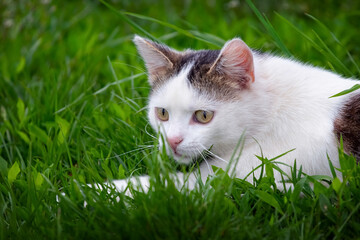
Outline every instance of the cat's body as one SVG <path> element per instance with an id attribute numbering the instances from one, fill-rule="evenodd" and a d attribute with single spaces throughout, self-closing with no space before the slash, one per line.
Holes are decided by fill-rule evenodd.
<path id="1" fill-rule="evenodd" d="M 295 158 L 298 166 L 302 166 L 304 172 L 308 174 L 330 175 L 328 156 L 335 167 L 339 167 L 338 153 L 339 139 L 342 134 L 346 151 L 360 158 L 360 90 L 340 97 L 329 98 L 332 96 L 355 85 L 357 81 L 343 78 L 333 73 L 291 60 L 252 51 L 239 39 L 234 39 L 226 43 L 221 51 L 211 50 L 177 52 L 164 46 L 136 36 L 134 40 L 146 64 L 152 89 L 149 99 L 149 119 L 153 128 L 160 131 L 166 139 L 166 147 L 168 154 L 173 155 L 175 160 L 187 164 L 201 155 L 203 151 L 211 151 L 210 158 L 200 164 L 200 170 L 203 180 L 211 173 L 209 165 L 225 168 L 232 157 L 241 136 L 245 136 L 244 144 L 237 165 L 232 166 L 237 177 L 242 178 L 261 163 L 255 155 L 273 158 L 290 150 L 295 149 L 277 160 L 293 167 Z M 280 164 L 281 168 L 289 174 L 290 168 Z M 116 181 L 117 186 L 124 185 L 124 181 Z M 276 180 L 281 181 L 280 175 L 275 175 Z M 143 178 L 143 185 L 146 185 L 147 178 Z"/>

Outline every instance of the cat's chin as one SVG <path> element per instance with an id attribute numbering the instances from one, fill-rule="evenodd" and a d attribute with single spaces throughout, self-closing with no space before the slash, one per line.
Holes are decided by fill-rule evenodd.
<path id="1" fill-rule="evenodd" d="M 173 157 L 176 162 L 180 164 L 188 165 L 194 162 L 193 159 L 193 157 L 177 154 L 173 154 Z"/>

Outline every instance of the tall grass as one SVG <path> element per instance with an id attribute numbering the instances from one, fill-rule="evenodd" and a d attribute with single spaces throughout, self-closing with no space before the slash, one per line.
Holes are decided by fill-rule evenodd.
<path id="1" fill-rule="evenodd" d="M 288 180 L 294 187 L 285 191 L 277 190 L 272 175 L 277 169 L 273 159 L 259 156 L 259 167 L 263 169 L 263 175 L 252 184 L 240 179 L 231 178 L 219 168 L 216 176 L 198 185 L 194 191 L 177 190 L 169 172 L 175 171 L 177 167 L 164 153 L 157 152 L 155 134 L 147 124 L 146 105 L 149 88 L 144 67 L 131 41 L 134 32 L 165 42 L 175 48 L 218 48 L 228 39 L 239 35 L 253 48 L 299 59 L 337 72 L 347 77 L 359 77 L 358 19 L 357 2 L 350 8 L 346 1 L 339 4 L 295 1 L 291 5 L 286 2 L 188 1 L 184 2 L 122 1 L 15 1 L 5 0 L 0 3 L 1 24 L 0 55 L 0 239 L 167 239 L 298 238 L 302 239 L 335 238 L 339 239 L 356 238 L 359 234 L 360 206 L 359 169 L 353 158 L 340 152 L 343 180 L 337 177 L 331 165 L 333 176 L 308 176 L 295 163 Z M 133 190 L 130 198 L 109 188 L 101 192 L 85 185 L 149 173 L 152 185 L 147 194 Z"/>

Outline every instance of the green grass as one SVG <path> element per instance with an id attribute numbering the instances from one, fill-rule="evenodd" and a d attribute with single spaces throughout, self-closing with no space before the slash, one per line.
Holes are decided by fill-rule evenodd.
<path id="1" fill-rule="evenodd" d="M 149 89 L 143 64 L 131 40 L 135 33 L 153 38 L 179 49 L 218 48 L 228 39 L 239 35 L 253 48 L 295 58 L 339 73 L 347 77 L 360 78 L 359 61 L 360 53 L 358 24 L 360 20 L 360 4 L 348 0 L 338 4 L 331 1 L 314 2 L 260 1 L 251 2 L 223 1 L 109 1 L 107 6 L 97 1 L 17 1 L 5 0 L 0 3 L 0 136 L 0 239 L 242 239 L 278 238 L 321 239 L 327 238 L 354 239 L 360 235 L 360 171 L 353 158 L 341 154 L 341 163 L 344 179 L 343 183 L 334 176 L 327 178 L 328 187 L 319 183 L 324 177 L 303 175 L 300 166 L 294 167 L 290 180 L 294 185 L 290 191 L 282 192 L 273 189 L 272 171 L 276 171 L 276 165 L 266 158 L 258 159 L 265 174 L 252 185 L 238 179 L 232 179 L 222 173 L 193 191 L 177 190 L 168 174 L 176 168 L 165 155 L 156 151 L 154 133 L 147 124 L 146 105 Z M 133 190 L 133 199 L 111 189 L 101 192 L 85 187 L 84 183 L 101 183 L 109 179 L 117 179 L 150 173 L 153 185 L 147 195 Z M 55 200 L 60 194 L 60 202 Z"/>

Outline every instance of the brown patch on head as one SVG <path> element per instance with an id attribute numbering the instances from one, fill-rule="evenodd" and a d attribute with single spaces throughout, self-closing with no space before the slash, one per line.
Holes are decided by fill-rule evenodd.
<path id="1" fill-rule="evenodd" d="M 239 91 L 245 89 L 249 88 L 251 83 L 255 81 L 254 74 L 254 69 L 253 56 L 250 49 L 241 39 L 235 38 L 235 39 L 228 41 L 220 51 L 198 51 L 197 56 L 193 69 L 189 72 L 189 80 L 192 85 L 201 92 L 206 92 L 217 99 L 222 100 L 231 100 L 238 99 L 240 96 Z"/>
<path id="2" fill-rule="evenodd" d="M 218 100 L 233 100 L 239 98 L 239 86 L 230 79 L 228 75 L 225 74 L 221 71 L 215 69 L 211 71 L 209 71 L 220 54 L 220 50 L 203 50 L 195 52 L 193 56 L 188 56 L 191 60 L 193 62 L 193 66 L 189 72 L 188 76 L 188 80 L 191 85 L 195 89 L 201 94 L 205 94 L 214 98 Z"/>
<path id="3" fill-rule="evenodd" d="M 212 50 L 190 51 L 179 52 L 166 46 L 135 35 L 134 41 L 139 51 L 145 62 L 149 76 L 149 82 L 153 91 L 160 87 L 173 76 L 177 75 L 185 66 L 192 65 L 188 76 L 188 80 L 192 87 L 197 90 L 200 94 L 204 94 L 218 100 L 233 100 L 239 97 L 239 90 L 249 88 L 250 83 L 254 81 L 254 69 L 252 52 L 246 44 L 241 40 L 236 38 L 227 42 L 221 50 Z"/>
<path id="4" fill-rule="evenodd" d="M 178 63 L 183 54 L 166 46 L 138 36 L 135 36 L 134 40 L 133 40 L 137 47 L 140 54 L 145 62 L 146 67 L 148 72 L 149 82 L 152 87 L 160 84 L 165 80 L 173 73 L 175 65 Z"/>
<path id="5" fill-rule="evenodd" d="M 340 114 L 336 119 L 334 123 L 334 129 L 339 141 L 341 136 L 343 137 L 344 150 L 347 154 L 351 154 L 355 156 L 358 162 L 360 161 L 360 92 L 359 94 L 351 96 L 345 104 L 341 110 Z"/>
<path id="6" fill-rule="evenodd" d="M 254 82 L 254 67 L 253 56 L 251 50 L 241 39 L 235 38 L 226 43 L 223 48 L 222 48 L 218 57 L 210 68 L 208 73 L 210 74 L 215 71 L 221 72 L 221 73 L 226 75 L 232 82 L 232 85 L 236 88 L 241 88 L 248 87 L 251 82 Z"/>

